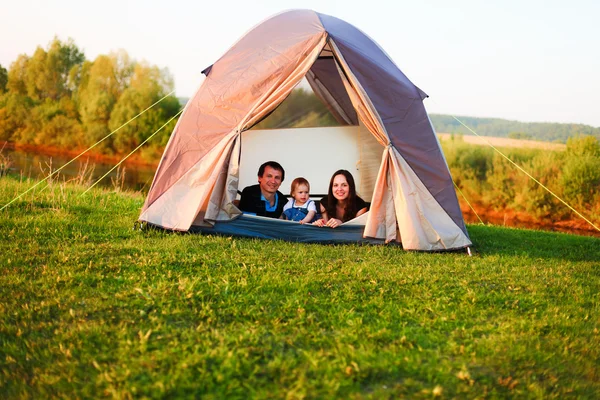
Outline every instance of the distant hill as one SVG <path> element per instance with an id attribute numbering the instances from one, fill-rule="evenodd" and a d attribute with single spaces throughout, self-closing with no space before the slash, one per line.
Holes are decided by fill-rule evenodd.
<path id="1" fill-rule="evenodd" d="M 589 135 L 594 136 L 600 140 L 600 128 L 596 128 L 588 125 L 578 124 L 550 123 L 530 123 L 494 118 L 481 118 L 461 116 L 456 117 L 468 126 L 479 135 L 484 136 L 506 137 L 517 139 L 527 139 L 552 142 L 566 143 L 567 138 L 579 135 Z M 442 133 L 451 133 L 469 135 L 473 134 L 451 116 L 440 114 L 430 114 L 431 120 L 437 132 Z"/>

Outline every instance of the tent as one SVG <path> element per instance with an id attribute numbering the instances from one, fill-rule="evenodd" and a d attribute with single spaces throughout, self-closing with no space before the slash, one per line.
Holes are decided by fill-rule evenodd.
<path id="1" fill-rule="evenodd" d="M 447 165 L 438 140 L 423 104 L 426 94 L 412 83 L 377 44 L 357 28 L 339 19 L 310 10 L 292 10 L 275 15 L 253 28 L 212 65 L 203 71 L 206 76 L 198 91 L 188 102 L 171 136 L 157 170 L 139 219 L 152 225 L 176 231 L 200 231 L 305 241 L 334 242 L 357 241 L 401 242 L 404 249 L 433 251 L 464 248 L 471 245 Z M 360 146 L 368 152 L 358 160 L 357 169 L 365 171 L 364 182 L 370 182 L 369 196 L 359 191 L 371 205 L 368 213 L 358 221 L 351 221 L 335 229 L 302 226 L 289 222 L 242 215 L 234 204 L 240 185 L 240 162 L 247 137 L 252 137 L 255 131 L 250 129 L 275 109 L 304 77 L 340 123 L 366 133 L 371 142 Z M 268 135 L 290 141 L 297 137 L 293 132 L 273 131 Z M 318 164 L 321 158 L 308 156 L 308 164 Z M 333 171 L 323 171 L 322 175 L 328 180 Z M 287 158 L 278 160 L 287 169 Z"/>

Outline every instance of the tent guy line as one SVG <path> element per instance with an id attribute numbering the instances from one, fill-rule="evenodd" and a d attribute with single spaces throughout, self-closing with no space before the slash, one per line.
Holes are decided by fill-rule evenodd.
<path id="1" fill-rule="evenodd" d="M 473 212 L 477 217 L 479 220 L 481 225 L 485 225 L 485 224 L 479 215 L 475 210 L 474 208 L 468 200 L 466 196 L 464 194 L 460 189 L 457 184 L 453 181 L 455 187 L 467 203 Z"/>
<path id="2" fill-rule="evenodd" d="M 80 195 L 80 197 L 84 195 L 103 179 L 108 175 L 134 153 L 159 132 L 172 121 L 176 118 L 183 112 L 183 107 L 179 112 L 172 117 L 156 131 L 141 143 L 127 155 L 114 166 L 94 183 Z"/>

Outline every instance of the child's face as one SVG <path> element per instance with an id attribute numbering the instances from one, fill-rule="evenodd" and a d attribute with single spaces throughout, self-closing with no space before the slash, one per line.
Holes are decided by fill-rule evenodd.
<path id="1" fill-rule="evenodd" d="M 294 191 L 292 195 L 296 202 L 303 204 L 306 203 L 309 199 L 309 189 L 307 185 L 303 184 L 299 184 Z"/>

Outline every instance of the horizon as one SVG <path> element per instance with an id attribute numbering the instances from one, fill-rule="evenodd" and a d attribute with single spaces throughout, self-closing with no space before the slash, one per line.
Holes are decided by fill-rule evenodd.
<path id="1" fill-rule="evenodd" d="M 367 34 L 381 46 L 409 79 L 430 96 L 424 103 L 429 113 L 499 119 L 529 123 L 580 124 L 598 128 L 600 124 L 596 95 L 600 90 L 597 72 L 600 68 L 600 53 L 589 50 L 597 47 L 600 30 L 593 17 L 600 14 L 600 4 L 587 0 L 577 0 L 567 5 L 559 1 L 534 0 L 523 4 L 514 0 L 501 3 L 481 4 L 474 0 L 463 0 L 450 4 L 438 0 L 422 3 L 375 1 L 366 9 L 363 2 L 349 1 L 342 5 L 333 0 L 324 1 L 306 0 L 301 3 L 302 7 L 345 20 Z M 87 5 L 71 0 L 59 0 L 51 4 L 34 0 L 24 1 L 3 6 L 4 22 L 0 29 L 0 36 L 5 38 L 0 47 L 0 64 L 8 70 L 19 54 L 32 55 L 38 46 L 45 48 L 56 37 L 63 42 L 71 38 L 90 62 L 100 55 L 123 49 L 136 61 L 143 61 L 169 70 L 174 80 L 177 97 L 192 97 L 202 82 L 201 70 L 213 63 L 250 29 L 271 16 L 301 4 L 293 0 L 268 0 L 257 5 L 236 1 L 225 4 L 200 5 L 189 1 L 178 0 L 169 9 L 157 1 L 126 0 L 122 1 L 108 0 L 101 5 Z"/>

